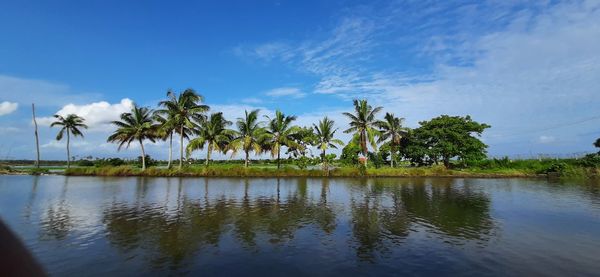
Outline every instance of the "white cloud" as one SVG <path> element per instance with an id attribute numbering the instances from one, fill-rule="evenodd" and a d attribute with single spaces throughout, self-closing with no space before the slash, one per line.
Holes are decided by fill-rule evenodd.
<path id="1" fill-rule="evenodd" d="M 101 131 L 112 130 L 111 122 L 119 119 L 120 114 L 130 111 L 133 105 L 133 101 L 127 98 L 123 98 L 119 103 L 111 104 L 105 101 L 97 102 L 81 105 L 69 104 L 63 107 L 54 114 L 65 116 L 69 114 L 75 114 L 85 119 L 85 123 L 89 126 L 90 131 Z M 38 119 L 38 124 L 48 126 L 56 119 L 53 117 L 43 117 Z"/>
<path id="2" fill-rule="evenodd" d="M 302 92 L 300 89 L 291 87 L 283 87 L 281 88 L 276 88 L 265 92 L 265 95 L 276 98 L 281 97 L 290 97 L 298 99 L 298 98 L 302 98 L 306 96 L 306 93 Z"/>
<path id="3" fill-rule="evenodd" d="M 555 137 L 551 136 L 543 135 L 539 137 L 538 142 L 543 144 L 547 144 L 552 143 L 556 141 Z"/>
<path id="4" fill-rule="evenodd" d="M 0 103 L 0 116 L 9 114 L 15 111 L 18 107 L 18 103 L 8 102 L 9 101 L 5 101 Z"/>

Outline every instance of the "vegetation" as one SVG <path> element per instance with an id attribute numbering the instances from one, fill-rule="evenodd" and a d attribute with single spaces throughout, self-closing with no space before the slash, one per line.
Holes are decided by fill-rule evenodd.
<path id="1" fill-rule="evenodd" d="M 192 151 L 204 149 L 205 144 L 207 147 L 207 151 L 205 163 L 207 167 L 209 164 L 211 152 L 214 150 L 226 152 L 233 137 L 235 137 L 235 132 L 225 128 L 233 123 L 224 119 L 224 118 L 221 112 L 211 114 L 208 119 L 202 119 L 199 127 L 197 131 L 197 136 L 195 139 L 191 140 L 187 147 L 187 152 L 188 156 Z"/>
<path id="2" fill-rule="evenodd" d="M 173 92 L 168 90 L 167 94 L 168 100 L 159 102 L 159 106 L 163 108 L 156 111 L 157 113 L 166 116 L 169 128 L 173 128 L 180 136 L 180 151 L 179 168 L 183 168 L 183 159 L 184 139 L 189 139 L 189 134 L 198 126 L 194 123 L 204 119 L 204 113 L 208 111 L 209 107 L 207 105 L 199 104 L 204 100 L 201 95 L 196 93 L 193 89 L 187 89 L 178 96 Z"/>
<path id="3" fill-rule="evenodd" d="M 350 127 L 343 132 L 348 133 L 355 133 L 353 140 L 357 141 L 361 149 L 363 156 L 367 157 L 368 151 L 367 142 L 369 142 L 375 152 L 377 148 L 375 137 L 380 133 L 376 130 L 377 122 L 375 117 L 377 113 L 381 111 L 383 107 L 373 107 L 367 103 L 367 100 L 354 100 L 353 103 L 355 110 L 354 114 L 346 112 L 343 114 L 350 119 Z"/>
<path id="4" fill-rule="evenodd" d="M 133 141 L 139 142 L 142 160 L 142 169 L 144 170 L 146 167 L 145 159 L 146 155 L 144 147 L 143 141 L 147 139 L 154 143 L 157 136 L 156 127 L 153 123 L 152 115 L 152 111 L 145 107 L 139 107 L 135 104 L 132 108 L 131 112 L 120 114 L 121 121 L 114 121 L 111 123 L 119 128 L 106 140 L 109 142 L 119 143 L 118 149 L 120 150 L 124 145 L 127 149 Z"/>
<path id="5" fill-rule="evenodd" d="M 62 126 L 57 135 L 55 140 L 60 141 L 63 137 L 66 132 L 67 141 L 66 143 L 67 153 L 67 168 L 71 167 L 70 166 L 71 155 L 70 154 L 70 138 L 71 134 L 75 137 L 79 136 L 83 137 L 83 134 L 80 128 L 89 128 L 84 123 L 84 119 L 75 114 L 70 114 L 65 117 L 58 115 L 53 115 L 57 120 L 50 125 L 51 127 L 58 126 Z"/>
<path id="6" fill-rule="evenodd" d="M 586 177 L 600 175 L 600 152 L 577 159 L 549 159 L 533 160 L 487 159 L 486 146 L 479 138 L 489 125 L 474 121 L 469 115 L 463 116 L 442 115 L 427 121 L 421 121 L 418 128 L 410 129 L 403 126 L 404 119 L 388 112 L 380 120 L 377 115 L 383 111 L 383 107 L 373 107 L 365 100 L 353 100 L 354 111 L 343 113 L 351 122 L 344 132 L 353 136 L 346 144 L 335 137 L 338 129 L 334 121 L 326 117 L 311 126 L 295 126 L 296 117 L 277 110 L 273 116 L 265 115 L 266 121 L 259 121 L 260 110 L 245 111 L 244 116 L 236 119 L 234 129 L 229 129 L 233 123 L 227 120 L 224 114 L 216 111 L 208 116 L 209 106 L 202 104 L 204 98 L 192 89 L 187 89 L 178 95 L 171 91 L 167 91 L 167 99 L 159 102 L 157 110 L 134 105 L 131 111 L 121 115 L 119 121 L 112 122 L 117 128 L 107 141 L 118 143 L 118 149 L 129 147 L 132 142 L 139 143 L 141 154 L 137 160 L 124 160 L 117 158 L 94 159 L 90 157 L 76 162 L 77 167 L 71 168 L 69 143 L 71 135 L 84 136 L 79 128 L 87 128 L 83 118 L 76 115 L 56 116 L 57 120 L 51 126 L 63 126 L 56 137 L 59 141 L 66 131 L 68 157 L 66 175 L 175 176 L 338 176 L 342 177 L 369 176 L 460 176 L 468 177 L 533 176 L 544 174 L 553 176 Z M 154 160 L 145 152 L 145 140 L 152 142 L 158 140 L 169 141 L 169 153 L 167 161 Z M 173 134 L 180 136 L 179 168 L 172 169 Z M 24 167 L 17 169 L 11 165 L 0 167 L 0 173 L 28 172 L 36 173 Z M 196 150 L 206 150 L 204 159 L 194 160 L 190 155 Z M 215 151 L 224 155 L 232 154 L 228 160 L 210 160 Z M 334 154 L 328 154 L 328 150 L 343 147 L 339 158 Z M 239 151 L 245 153 L 242 160 L 232 160 Z M 273 160 L 256 158 L 268 152 Z M 600 138 L 593 144 L 600 149 Z M 47 167 L 38 173 L 47 173 Z M 189 141 L 188 146 L 183 145 L 185 140 Z M 182 166 L 185 157 L 187 166 Z M 59 162 L 45 162 L 54 165 Z M 197 163 L 205 163 L 200 168 Z M 282 150 L 287 157 L 282 157 Z"/>

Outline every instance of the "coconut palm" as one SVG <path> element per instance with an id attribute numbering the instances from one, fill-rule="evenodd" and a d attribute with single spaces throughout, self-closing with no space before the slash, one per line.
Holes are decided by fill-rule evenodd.
<path id="1" fill-rule="evenodd" d="M 229 144 L 236 134 L 235 131 L 227 129 L 232 123 L 224 118 L 221 112 L 210 114 L 210 117 L 199 122 L 199 128 L 196 132 L 198 137 L 191 140 L 186 148 L 186 152 L 188 156 L 195 150 L 203 150 L 206 144 L 207 150 L 205 165 L 208 167 L 211 153 L 214 150 L 225 152 L 227 152 Z"/>
<path id="2" fill-rule="evenodd" d="M 70 114 L 64 117 L 58 114 L 54 116 L 57 120 L 50 125 L 51 127 L 58 126 L 62 127 L 56 136 L 56 140 L 59 141 L 63 138 L 65 131 L 66 133 L 67 141 L 66 145 L 67 151 L 67 168 L 70 168 L 70 161 L 71 157 L 70 152 L 70 138 L 71 134 L 75 137 L 79 136 L 83 137 L 83 134 L 80 128 L 88 129 L 88 125 L 84 124 L 85 119 L 75 114 Z"/>
<path id="3" fill-rule="evenodd" d="M 172 121 L 169 121 L 168 116 L 166 117 L 155 111 L 154 115 L 154 119 L 156 122 L 157 138 L 158 138 L 164 141 L 169 140 L 169 148 L 168 163 L 167 168 L 172 168 L 173 140 L 173 135 L 175 131 L 175 128 Z"/>
<path id="4" fill-rule="evenodd" d="M 294 141 L 295 135 L 298 131 L 299 127 L 290 125 L 296 118 L 296 116 L 287 116 L 277 109 L 275 116 L 271 118 L 267 116 L 268 122 L 266 130 L 267 139 L 265 143 L 266 147 L 270 150 L 272 157 L 277 157 L 277 168 L 280 169 L 280 160 L 281 148 L 282 146 L 295 147 L 302 147 Z"/>
<path id="5" fill-rule="evenodd" d="M 124 145 L 127 149 L 132 142 L 136 141 L 140 144 L 142 161 L 142 170 L 145 170 L 146 166 L 145 158 L 146 156 L 143 141 L 147 139 L 154 143 L 157 133 L 156 126 L 153 121 L 152 110 L 146 107 L 139 107 L 134 104 L 130 112 L 120 114 L 120 121 L 111 121 L 112 124 L 118 127 L 114 133 L 108 137 L 107 141 L 112 142 L 119 143 L 118 150 L 120 150 Z"/>
<path id="6" fill-rule="evenodd" d="M 337 149 L 337 145 L 338 146 L 344 145 L 342 141 L 334 138 L 334 135 L 337 130 L 334 126 L 335 122 L 327 117 L 325 117 L 319 121 L 318 125 L 314 124 L 313 125 L 316 134 L 317 140 L 317 147 L 322 151 L 321 156 L 322 163 L 324 168 L 327 168 L 326 160 L 325 158 L 327 149 L 332 148 Z"/>
<path id="7" fill-rule="evenodd" d="M 203 101 L 203 97 L 190 88 L 182 92 L 179 96 L 175 93 L 171 91 L 166 92 L 169 99 L 159 102 L 159 106 L 164 108 L 158 110 L 157 113 L 164 115 L 172 125 L 180 137 L 180 153 L 179 168 L 181 169 L 183 165 L 183 159 L 184 139 L 189 139 L 189 135 L 195 127 L 194 121 L 201 122 L 205 117 L 203 113 L 207 112 L 210 106 L 199 104 Z"/>
<path id="8" fill-rule="evenodd" d="M 380 134 L 379 135 L 378 142 L 386 142 L 389 138 L 390 150 L 390 166 L 394 168 L 394 154 L 398 146 L 400 145 L 402 137 L 406 135 L 408 129 L 402 126 L 404 118 L 400 118 L 396 117 L 391 113 L 386 113 L 383 120 L 377 121 L 376 125 L 379 129 Z"/>
<path id="9" fill-rule="evenodd" d="M 259 110 L 257 109 L 249 112 L 246 109 L 244 118 L 237 118 L 236 125 L 238 130 L 237 135 L 232 142 L 232 150 L 242 149 L 245 154 L 245 167 L 248 167 L 249 163 L 249 154 L 252 150 L 256 154 L 261 153 L 264 140 L 265 140 L 265 130 L 258 121 Z"/>
<path id="10" fill-rule="evenodd" d="M 375 139 L 379 132 L 375 129 L 377 120 L 375 118 L 376 114 L 382 110 L 382 107 L 373 107 L 367 103 L 367 100 L 358 100 L 354 99 L 353 103 L 355 110 L 354 114 L 346 112 L 342 113 L 350 119 L 350 128 L 346 129 L 343 133 L 353 133 L 361 148 L 363 156 L 366 156 L 368 152 L 367 142 L 371 144 L 372 148 L 376 150 L 377 146 Z"/>

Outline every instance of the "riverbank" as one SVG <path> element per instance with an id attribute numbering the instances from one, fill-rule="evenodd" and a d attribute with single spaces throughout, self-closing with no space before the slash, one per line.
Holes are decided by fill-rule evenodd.
<path id="1" fill-rule="evenodd" d="M 65 170 L 64 174 L 68 176 L 139 176 L 162 177 L 455 177 L 488 178 L 529 177 L 544 177 L 547 175 L 515 170 L 473 170 L 463 169 L 459 170 L 447 169 L 442 166 L 430 167 L 402 168 L 369 168 L 365 170 L 361 170 L 355 167 L 348 167 L 336 168 L 329 171 L 325 171 L 320 169 L 301 169 L 286 167 L 279 169 L 267 167 L 252 167 L 246 168 L 242 166 L 213 166 L 209 167 L 199 166 L 184 167 L 183 169 L 149 168 L 143 171 L 141 169 L 129 166 L 120 166 L 116 167 L 87 167 L 73 168 Z"/>

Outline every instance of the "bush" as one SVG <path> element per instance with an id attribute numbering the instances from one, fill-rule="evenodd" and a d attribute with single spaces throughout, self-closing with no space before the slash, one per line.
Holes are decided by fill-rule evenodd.
<path id="1" fill-rule="evenodd" d="M 106 159 L 99 159 L 94 162 L 94 166 L 98 167 L 113 166 L 113 167 L 120 166 L 125 164 L 125 161 L 119 158 L 108 158 Z"/>
<path id="2" fill-rule="evenodd" d="M 582 166 L 587 167 L 600 167 L 600 155 L 598 154 L 589 154 L 578 160 L 578 162 L 577 163 Z"/>
<path id="3" fill-rule="evenodd" d="M 78 166 L 86 167 L 93 166 L 96 164 L 93 161 L 89 160 L 79 160 L 77 163 Z"/>
<path id="4" fill-rule="evenodd" d="M 145 159 L 146 167 L 155 166 L 158 164 L 158 161 L 152 159 L 150 155 L 145 155 Z M 137 160 L 137 164 L 141 169 L 142 165 L 142 156 L 138 156 Z"/>

